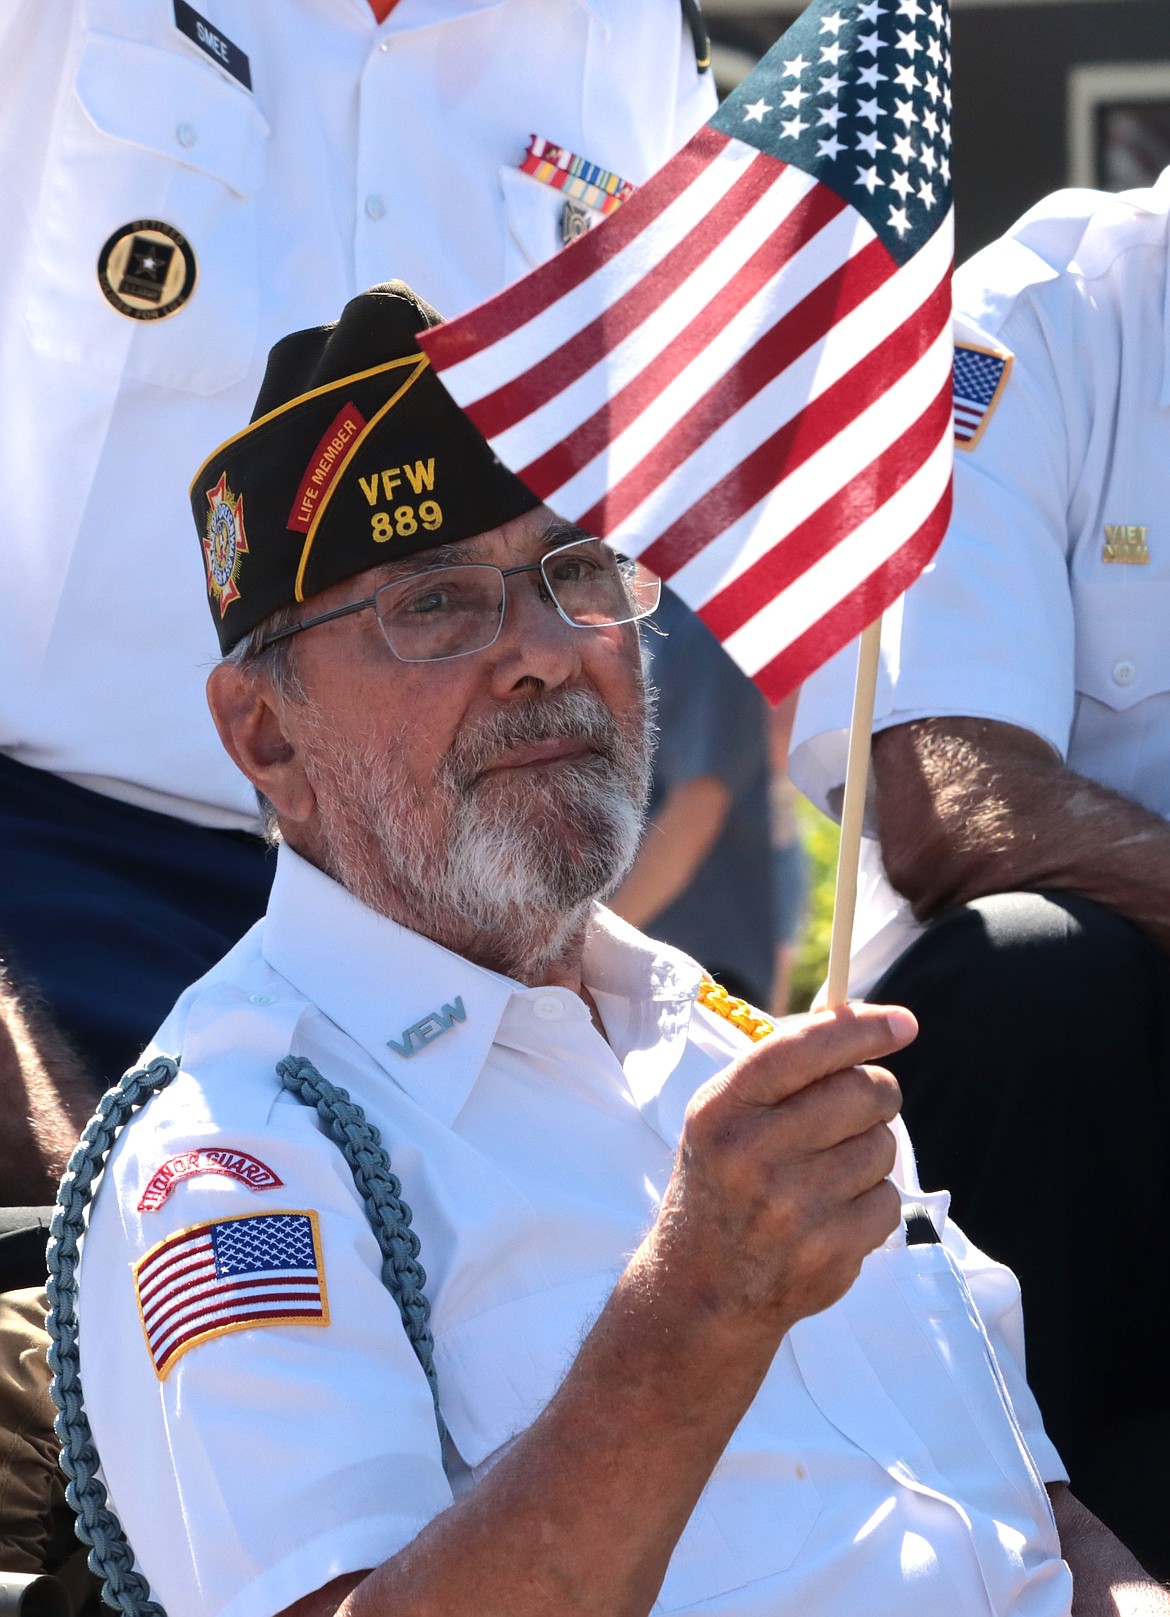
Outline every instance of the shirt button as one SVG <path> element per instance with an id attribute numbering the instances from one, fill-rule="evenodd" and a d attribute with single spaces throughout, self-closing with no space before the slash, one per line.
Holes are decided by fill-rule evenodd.
<path id="1" fill-rule="evenodd" d="M 365 210 L 368 217 L 373 221 L 377 221 L 383 218 L 386 210 L 385 202 L 382 196 L 376 193 L 372 193 L 366 198 Z"/>
<path id="2" fill-rule="evenodd" d="M 385 53 L 389 52 L 390 48 L 390 40 L 383 40 L 380 44 L 379 48 L 380 52 Z"/>
<path id="3" fill-rule="evenodd" d="M 1116 684 L 1123 687 L 1132 684 L 1136 677 L 1137 671 L 1133 663 L 1125 659 L 1116 663 L 1112 670 L 1112 678 Z"/>
<path id="4" fill-rule="evenodd" d="M 182 122 L 177 125 L 175 132 L 178 143 L 185 148 L 193 147 L 197 140 L 197 133 L 194 125 L 188 122 Z"/>
<path id="5" fill-rule="evenodd" d="M 257 992 L 249 995 L 249 1002 L 258 1006 L 269 1006 L 277 1002 L 274 995 Z"/>
<path id="6" fill-rule="evenodd" d="M 562 1019 L 564 1012 L 564 1004 L 558 995 L 546 994 L 536 998 L 533 1002 L 533 1014 L 540 1019 L 550 1021 Z"/>

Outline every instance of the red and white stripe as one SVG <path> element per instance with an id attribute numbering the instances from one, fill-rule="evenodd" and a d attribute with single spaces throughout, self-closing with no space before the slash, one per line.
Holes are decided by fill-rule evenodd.
<path id="1" fill-rule="evenodd" d="M 323 1320 L 324 1302 L 318 1268 L 247 1272 L 230 1278 L 218 1275 L 210 1223 L 183 1231 L 158 1245 L 135 1268 L 141 1318 L 151 1356 L 160 1379 L 176 1356 L 194 1343 L 230 1329 L 282 1320 Z"/>
<path id="2" fill-rule="evenodd" d="M 873 619 L 915 578 L 940 542 L 949 513 L 951 458 L 950 220 L 901 268 L 863 217 L 811 176 L 708 126 L 646 188 L 570 249 L 462 319 L 419 336 L 439 375 L 502 460 L 557 513 L 642 559 L 695 607 L 739 663 L 775 701 Z"/>

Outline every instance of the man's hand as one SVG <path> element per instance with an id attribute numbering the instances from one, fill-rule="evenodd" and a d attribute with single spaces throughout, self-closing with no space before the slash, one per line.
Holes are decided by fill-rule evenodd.
<path id="1" fill-rule="evenodd" d="M 359 1582 L 350 1574 L 293 1607 L 284 1617 L 385 1617 L 645 1617 L 656 1599 L 672 1550 L 729 1438 L 752 1400 L 786 1329 L 798 1318 L 827 1306 L 846 1290 L 865 1257 L 898 1223 L 898 1194 L 885 1180 L 895 1158 L 888 1122 L 898 1110 L 898 1090 L 891 1076 L 865 1064 L 908 1043 L 916 1028 L 908 1012 L 863 1005 L 792 1020 L 701 1089 L 689 1110 L 675 1172 L 658 1221 L 621 1279 L 555 1397 L 481 1482 L 402 1551 Z"/>
<path id="2" fill-rule="evenodd" d="M 900 1090 L 889 1072 L 865 1064 L 908 1044 L 918 1029 L 909 1011 L 862 1005 L 792 1020 L 697 1092 L 688 1110 L 677 1167 L 647 1249 L 655 1264 L 665 1264 L 685 1310 L 700 1308 L 742 1332 L 750 1323 L 770 1345 L 769 1358 L 781 1336 L 796 1320 L 831 1305 L 850 1287 L 865 1256 L 889 1235 L 899 1220 L 899 1194 L 887 1177 L 895 1162 L 895 1143 L 888 1125 L 899 1111 Z"/>
<path id="3" fill-rule="evenodd" d="M 1040 738 L 1014 726 L 968 718 L 943 718 L 911 722 L 880 732 L 874 739 L 873 762 L 879 834 L 884 865 L 894 887 L 910 900 L 918 920 L 929 921 L 938 911 L 993 893 L 1044 887 L 1076 893 L 1127 916 L 1170 952 L 1170 824 L 1125 797 L 1067 769 Z"/>
<path id="4" fill-rule="evenodd" d="M 1050 1484 L 1048 1489 L 1061 1542 L 1062 1553 L 1073 1574 L 1074 1588 L 1072 1617 L 1170 1617 L 1170 1592 L 1148 1576 L 1126 1546 L 1073 1495 L 1066 1484 Z"/>

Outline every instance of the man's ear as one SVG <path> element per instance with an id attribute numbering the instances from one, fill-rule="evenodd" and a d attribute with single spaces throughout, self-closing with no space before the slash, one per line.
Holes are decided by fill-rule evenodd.
<path id="1" fill-rule="evenodd" d="M 281 822 L 295 824 L 314 817 L 316 798 L 302 768 L 300 755 L 285 718 L 285 704 L 266 675 L 225 662 L 214 669 L 207 682 L 207 697 L 210 710 L 224 748 L 251 783 L 272 803 Z"/>

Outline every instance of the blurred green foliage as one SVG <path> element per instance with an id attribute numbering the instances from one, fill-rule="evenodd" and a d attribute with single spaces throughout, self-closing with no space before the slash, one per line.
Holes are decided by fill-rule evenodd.
<path id="1" fill-rule="evenodd" d="M 806 923 L 793 971 L 790 1002 L 790 1011 L 805 1010 L 826 976 L 832 918 L 839 832 L 838 825 L 823 815 L 806 799 L 798 795 L 796 803 L 802 841 L 809 859 L 809 896 Z"/>

